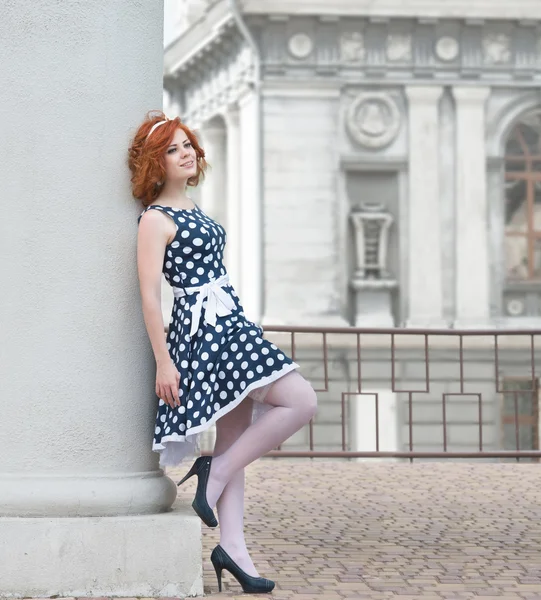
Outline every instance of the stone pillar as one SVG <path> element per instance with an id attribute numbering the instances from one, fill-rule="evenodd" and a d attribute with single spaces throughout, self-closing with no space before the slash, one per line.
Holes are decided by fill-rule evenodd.
<path id="1" fill-rule="evenodd" d="M 441 256 L 439 173 L 439 140 L 438 107 L 443 88 L 439 86 L 412 86 L 405 88 L 409 103 L 409 225 L 408 237 L 409 249 L 408 303 L 409 307 L 407 325 L 411 327 L 441 327 L 445 325 L 443 317 L 443 306 Z"/>
<path id="2" fill-rule="evenodd" d="M 218 123 L 214 119 L 208 124 L 202 127 L 202 142 L 206 157 L 210 167 L 207 171 L 203 182 L 201 186 L 201 201 L 203 210 L 210 216 L 225 226 L 226 206 L 226 149 L 225 128 Z"/>
<path id="3" fill-rule="evenodd" d="M 162 2 L 135 3 L 131 0 L 79 3 L 23 0 L 5 4 L 0 22 L 0 38 L 7 52 L 0 91 L 0 130 L 3 210 L 0 222 L 0 332 L 0 402 L 3 410 L 0 425 L 0 596 L 181 596 L 202 592 L 199 519 L 189 510 L 170 509 L 176 498 L 176 486 L 158 467 L 158 456 L 150 450 L 157 402 L 154 392 L 154 363 L 140 308 L 136 264 L 136 220 L 141 208 L 131 196 L 126 161 L 129 140 L 148 108 L 162 106 Z"/>
<path id="4" fill-rule="evenodd" d="M 239 124 L 241 179 L 241 265 L 242 301 L 247 317 L 260 323 L 262 315 L 262 292 L 263 270 L 262 257 L 263 253 L 262 224 L 262 181 L 261 152 L 260 109 L 260 99 L 256 92 L 247 90 L 239 102 Z"/>
<path id="5" fill-rule="evenodd" d="M 239 111 L 237 106 L 230 106 L 224 116 L 227 129 L 227 200 L 227 240 L 225 260 L 227 269 L 234 287 L 242 299 L 241 258 L 241 231 L 240 227 L 241 211 L 240 193 L 241 173 L 240 137 L 239 126 Z"/>
<path id="6" fill-rule="evenodd" d="M 466 87 L 454 86 L 453 90 L 456 106 L 457 139 L 456 202 L 456 225 L 457 229 L 456 246 L 456 327 L 481 327 L 489 324 L 490 312 L 487 204 L 486 180 L 487 176 L 485 140 L 485 104 L 490 92 L 489 87 Z"/>

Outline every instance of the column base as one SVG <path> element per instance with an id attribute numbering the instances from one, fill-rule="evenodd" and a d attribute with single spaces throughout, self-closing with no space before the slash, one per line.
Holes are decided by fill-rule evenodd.
<path id="1" fill-rule="evenodd" d="M 203 595 L 201 531 L 200 520 L 191 509 L 177 500 L 170 512 L 153 515 L 110 517 L 52 518 L 0 518 L 0 563 L 3 567 L 0 582 L 0 597 L 105 597 L 109 596 L 132 597 L 182 597 Z"/>

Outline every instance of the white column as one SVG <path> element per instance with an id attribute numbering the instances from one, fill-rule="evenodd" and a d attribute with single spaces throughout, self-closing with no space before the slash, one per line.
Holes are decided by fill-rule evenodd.
<path id="1" fill-rule="evenodd" d="M 0 106 L 10 108 L 0 113 L 0 144 L 3 208 L 0 223 L 0 405 L 0 596 L 181 596 L 202 593 L 199 519 L 185 508 L 169 511 L 176 498 L 176 486 L 158 467 L 158 457 L 151 449 L 157 400 L 154 393 L 154 363 L 140 307 L 136 263 L 137 217 L 142 207 L 131 196 L 126 162 L 129 139 L 149 108 L 162 106 L 162 2 L 135 3 L 131 0 L 118 0 L 113 7 L 104 2 L 65 3 L 54 0 L 22 0 L 3 5 L 0 38 L 10 57 L 3 63 Z"/>
<path id="2" fill-rule="evenodd" d="M 242 301 L 247 317 L 259 323 L 262 315 L 262 287 L 263 275 L 262 256 L 263 252 L 262 243 L 262 181 L 261 164 L 260 101 L 256 92 L 248 90 L 239 102 L 240 161 L 241 169 L 241 261 Z"/>
<path id="3" fill-rule="evenodd" d="M 202 142 L 206 159 L 210 166 L 207 170 L 201 188 L 201 201 L 203 210 L 210 216 L 225 225 L 224 221 L 226 213 L 226 152 L 225 129 L 217 124 L 207 125 L 202 128 Z"/>
<path id="4" fill-rule="evenodd" d="M 489 87 L 462 87 L 454 86 L 453 90 L 456 106 L 457 139 L 456 198 L 456 327 L 474 327 L 488 325 L 490 317 L 487 200 L 486 182 L 487 174 L 485 140 L 485 104 L 490 92 Z"/>
<path id="5" fill-rule="evenodd" d="M 443 317 L 443 305 L 441 256 L 439 170 L 439 131 L 438 106 L 443 90 L 442 86 L 412 86 L 405 88 L 409 103 L 409 227 L 408 235 L 409 251 L 408 303 L 409 307 L 407 325 L 413 327 L 441 327 L 445 325 Z"/>
<path id="6" fill-rule="evenodd" d="M 234 286 L 242 299 L 243 293 L 241 274 L 241 231 L 240 227 L 241 211 L 240 193 L 241 171 L 240 139 L 239 124 L 239 109 L 234 105 L 229 107 L 224 116 L 226 122 L 227 132 L 227 213 L 226 221 L 227 229 L 227 241 L 225 259 L 227 269 Z"/>

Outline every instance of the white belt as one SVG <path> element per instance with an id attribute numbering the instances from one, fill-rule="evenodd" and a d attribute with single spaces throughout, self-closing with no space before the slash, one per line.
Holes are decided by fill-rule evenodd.
<path id="1" fill-rule="evenodd" d="M 235 303 L 233 298 L 221 288 L 229 283 L 229 276 L 226 274 L 217 279 L 199 286 L 183 288 L 173 287 L 174 298 L 178 298 L 198 292 L 195 304 L 192 309 L 192 317 L 190 333 L 190 338 L 197 332 L 201 316 L 203 302 L 207 297 L 207 302 L 204 315 L 206 323 L 216 327 L 216 317 L 229 315 L 235 307 Z"/>

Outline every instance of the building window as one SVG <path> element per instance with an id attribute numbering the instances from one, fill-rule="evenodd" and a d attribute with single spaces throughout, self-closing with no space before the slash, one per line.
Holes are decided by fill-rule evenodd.
<path id="1" fill-rule="evenodd" d="M 501 434 L 503 450 L 539 450 L 539 379 L 517 378 L 504 378 L 502 384 L 503 388 L 501 411 Z M 520 460 L 538 462 L 537 458 Z"/>
<path id="2" fill-rule="evenodd" d="M 507 280 L 516 282 L 541 281 L 541 108 L 524 116 L 515 126 L 506 144 L 505 169 L 505 255 Z"/>

